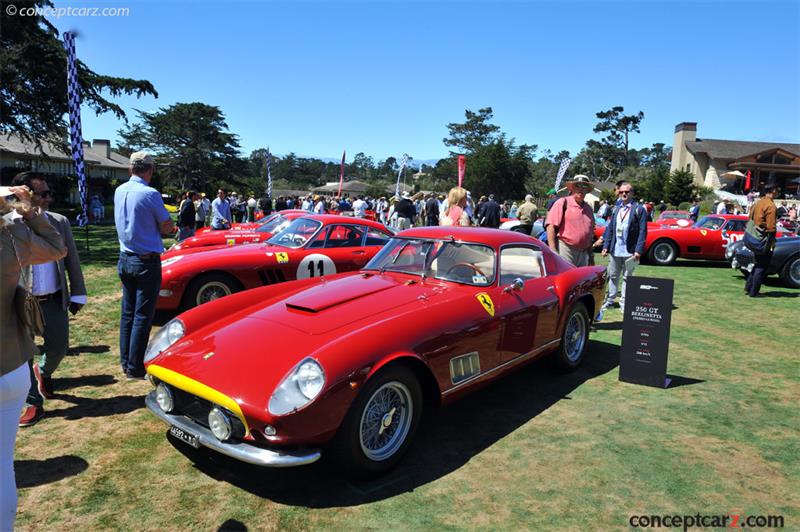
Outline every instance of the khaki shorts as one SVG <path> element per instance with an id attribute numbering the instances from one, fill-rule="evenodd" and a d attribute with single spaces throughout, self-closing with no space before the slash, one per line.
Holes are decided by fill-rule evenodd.
<path id="1" fill-rule="evenodd" d="M 587 266 L 593 263 L 593 255 L 590 262 L 590 251 L 586 249 L 582 249 L 570 246 L 566 244 L 562 241 L 558 241 L 558 248 L 560 256 L 575 266 L 579 267 L 583 266 Z"/>

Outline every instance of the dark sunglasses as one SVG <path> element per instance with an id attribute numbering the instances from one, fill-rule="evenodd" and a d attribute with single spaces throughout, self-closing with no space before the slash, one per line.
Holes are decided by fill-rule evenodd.
<path id="1" fill-rule="evenodd" d="M 619 192 L 618 190 L 618 194 L 624 194 L 626 195 L 631 193 L 631 191 L 624 191 L 620 190 Z"/>
<path id="2" fill-rule="evenodd" d="M 39 193 L 36 193 L 34 194 L 42 198 L 52 197 L 52 195 L 51 191 L 47 190 L 48 191 L 43 191 Z"/>

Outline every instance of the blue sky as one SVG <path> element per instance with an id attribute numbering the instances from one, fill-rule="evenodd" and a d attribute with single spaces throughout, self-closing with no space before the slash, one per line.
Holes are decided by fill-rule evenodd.
<path id="1" fill-rule="evenodd" d="M 698 137 L 800 143 L 800 2 L 384 2 L 216 2 L 99 0 L 92 2 L 56 2 L 56 7 L 129 7 L 128 17 L 66 17 L 53 21 L 60 30 L 78 29 L 77 54 L 98 73 L 151 80 L 160 98 L 120 98 L 124 109 L 154 110 L 178 102 L 198 101 L 221 107 L 231 131 L 239 135 L 243 153 L 269 145 L 273 152 L 337 158 L 346 147 L 349 159 L 359 151 L 379 159 L 408 153 L 417 160 L 445 157 L 446 123 L 463 121 L 464 110 L 493 106 L 496 124 L 517 141 L 575 153 L 592 134 L 596 112 L 617 105 L 646 114 L 640 133 L 631 140 L 635 148 L 661 141 L 671 145 L 675 125 L 682 121 L 698 121 Z M 99 117 L 83 109 L 84 138 L 114 138 L 122 123 L 109 114 Z"/>

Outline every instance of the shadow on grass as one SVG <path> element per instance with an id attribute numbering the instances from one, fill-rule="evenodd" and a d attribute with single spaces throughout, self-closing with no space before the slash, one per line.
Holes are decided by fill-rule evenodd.
<path id="1" fill-rule="evenodd" d="M 65 394 L 59 394 L 57 399 L 74 404 L 70 407 L 44 411 L 47 417 L 62 417 L 67 420 L 73 420 L 92 417 L 102 417 L 129 413 L 144 407 L 144 395 L 129 395 L 104 398 L 88 398 Z"/>
<path id="2" fill-rule="evenodd" d="M 667 374 L 667 378 L 670 382 L 667 388 L 668 389 L 684 386 L 703 383 L 707 381 L 701 379 L 697 379 L 675 375 Z"/>
<path id="3" fill-rule="evenodd" d="M 74 346 L 68 349 L 67 356 L 77 356 L 84 353 L 98 354 L 105 353 L 110 351 L 110 345 L 80 345 L 78 346 Z"/>
<path id="4" fill-rule="evenodd" d="M 15 460 L 14 466 L 17 488 L 29 488 L 47 484 L 77 475 L 88 468 L 88 462 L 82 458 L 72 455 L 67 455 L 41 460 Z"/>
<path id="5" fill-rule="evenodd" d="M 99 387 L 116 383 L 117 379 L 111 375 L 86 375 L 88 376 L 74 377 L 67 377 L 61 378 L 57 377 L 53 378 L 54 391 L 63 390 L 86 386 Z"/>
<path id="6" fill-rule="evenodd" d="M 326 463 L 323 449 L 323 461 L 302 467 L 285 469 L 271 469 L 247 465 L 204 449 L 196 450 L 171 438 L 172 445 L 191 460 L 199 470 L 217 480 L 227 482 L 252 494 L 284 504 L 315 508 L 352 506 L 385 499 L 409 491 L 436 480 L 460 468 L 474 457 L 563 399 L 585 382 L 613 370 L 619 363 L 619 345 L 591 340 L 589 344 L 587 358 L 577 370 L 568 374 L 555 373 L 546 359 L 541 359 L 447 407 L 429 411 L 424 417 L 414 442 L 405 458 L 389 473 L 373 481 L 349 481 Z"/>
<path id="7" fill-rule="evenodd" d="M 221 524 L 217 531 L 220 532 L 246 532 L 248 529 L 246 525 L 239 521 L 234 519 L 229 519 Z"/>
<path id="8" fill-rule="evenodd" d="M 795 298 L 800 297 L 800 292 L 773 291 L 764 291 L 760 292 L 766 297 L 773 298 L 784 298 L 786 297 L 791 298 Z"/>

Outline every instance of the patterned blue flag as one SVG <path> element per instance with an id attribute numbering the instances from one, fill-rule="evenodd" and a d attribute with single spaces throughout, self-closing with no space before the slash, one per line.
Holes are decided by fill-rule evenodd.
<path id="1" fill-rule="evenodd" d="M 408 163 L 409 157 L 407 154 L 404 154 L 402 158 L 400 168 L 398 172 L 396 187 L 395 196 L 399 198 L 400 196 L 400 182 L 401 176 Z"/>
<path id="2" fill-rule="evenodd" d="M 85 172 L 80 108 L 81 100 L 81 91 L 77 75 L 77 64 L 75 50 L 75 33 L 66 31 L 63 35 L 68 62 L 67 77 L 68 100 L 70 123 L 70 136 L 72 156 L 78 180 L 78 186 L 81 205 L 81 212 L 77 217 L 78 226 L 84 226 L 88 224 L 87 207 L 87 185 Z"/>
<path id="3" fill-rule="evenodd" d="M 271 155 L 268 146 L 266 156 L 267 185 L 266 193 L 267 197 L 271 199 L 272 193 L 272 189 L 271 166 Z"/>
<path id="4" fill-rule="evenodd" d="M 556 180 L 554 190 L 558 191 L 562 180 L 565 173 L 571 162 L 571 158 L 566 158 L 561 161 Z"/>

